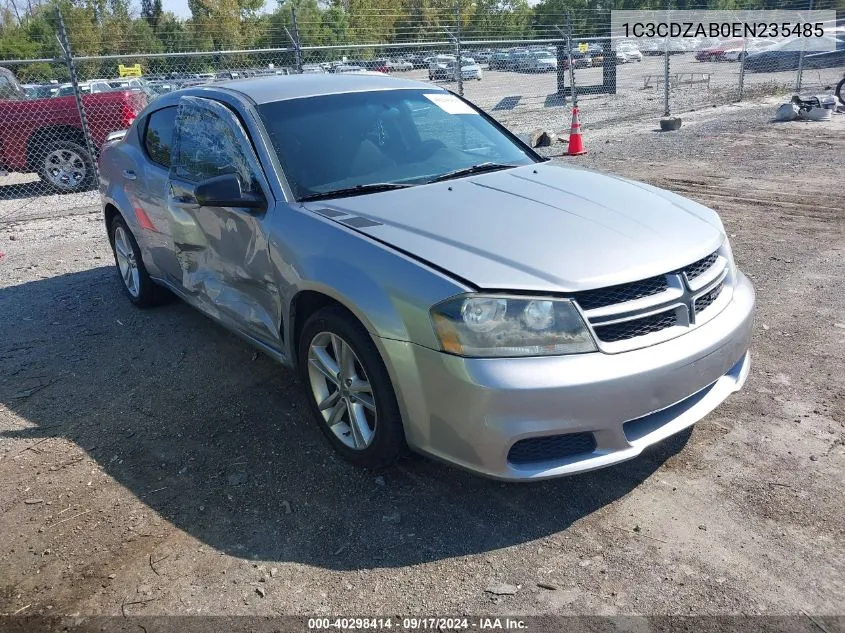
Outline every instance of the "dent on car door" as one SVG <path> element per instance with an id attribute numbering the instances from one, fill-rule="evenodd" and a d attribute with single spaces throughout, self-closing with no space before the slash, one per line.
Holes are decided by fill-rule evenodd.
<path id="1" fill-rule="evenodd" d="M 264 226 L 264 217 L 272 205 L 259 209 L 242 206 L 213 206 L 199 203 L 196 195 L 198 186 L 222 175 L 233 174 L 239 179 L 241 191 L 267 197 L 269 192 L 247 134 L 234 113 L 222 103 L 205 98 L 184 97 L 180 100 L 175 128 L 176 140 L 169 174 L 167 207 L 176 258 L 180 262 L 182 291 L 202 309 L 236 327 L 252 337 L 275 347 L 279 344 L 280 303 L 274 278 Z"/>

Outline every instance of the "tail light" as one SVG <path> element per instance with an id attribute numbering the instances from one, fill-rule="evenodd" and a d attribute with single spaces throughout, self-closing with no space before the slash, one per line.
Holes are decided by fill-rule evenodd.
<path id="1" fill-rule="evenodd" d="M 125 101 L 121 103 L 120 122 L 120 126 L 123 128 L 129 128 L 137 116 L 137 112 L 131 103 Z"/>

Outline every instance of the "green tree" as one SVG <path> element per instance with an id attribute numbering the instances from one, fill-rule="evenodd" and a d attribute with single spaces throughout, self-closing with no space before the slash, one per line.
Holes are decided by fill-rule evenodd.
<path id="1" fill-rule="evenodd" d="M 141 17 L 155 30 L 158 26 L 163 14 L 162 1 L 160 0 L 141 0 Z"/>

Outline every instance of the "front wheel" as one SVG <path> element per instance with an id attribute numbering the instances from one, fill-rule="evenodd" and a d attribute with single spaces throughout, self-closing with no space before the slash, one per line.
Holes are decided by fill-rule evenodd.
<path id="1" fill-rule="evenodd" d="M 835 90 L 835 94 L 841 103 L 845 106 L 845 76 L 837 85 Z"/>
<path id="2" fill-rule="evenodd" d="M 336 451 L 347 460 L 357 465 L 369 468 L 385 467 L 393 463 L 407 452 L 401 417 L 393 388 L 382 359 L 368 332 L 346 311 L 332 307 L 319 311 L 311 316 L 304 325 L 299 342 L 299 359 L 300 371 L 312 412 L 321 430 Z"/>
<path id="3" fill-rule="evenodd" d="M 123 218 L 118 214 L 113 220 L 109 229 L 109 236 L 115 259 L 116 264 L 123 288 L 132 303 L 141 308 L 146 308 L 165 303 L 170 297 L 167 290 L 156 285 L 150 277 L 143 262 L 140 249 L 134 236 Z"/>

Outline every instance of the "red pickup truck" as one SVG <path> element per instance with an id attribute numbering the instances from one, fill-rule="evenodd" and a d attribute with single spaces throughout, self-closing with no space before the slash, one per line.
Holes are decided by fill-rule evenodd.
<path id="1" fill-rule="evenodd" d="M 44 183 L 53 190 L 64 193 L 89 189 L 95 184 L 93 159 L 89 154 L 84 137 L 80 117 L 74 96 L 39 99 L 27 99 L 23 89 L 9 70 L 0 67 L 0 170 L 38 173 Z M 147 95 L 140 91 L 114 91 L 84 95 L 82 99 L 95 149 L 101 147 L 110 132 L 128 128 L 147 102 Z"/>

